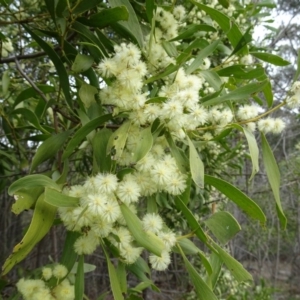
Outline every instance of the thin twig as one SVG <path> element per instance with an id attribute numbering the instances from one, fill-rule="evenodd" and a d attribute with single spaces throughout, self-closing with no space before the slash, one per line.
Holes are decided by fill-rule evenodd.
<path id="1" fill-rule="evenodd" d="M 25 78 L 37 93 L 41 96 L 43 100 L 47 103 L 48 101 L 45 95 L 44 94 L 35 84 L 24 72 L 21 67 L 18 60 L 17 59 L 16 57 L 15 60 L 16 66 L 21 75 Z"/>

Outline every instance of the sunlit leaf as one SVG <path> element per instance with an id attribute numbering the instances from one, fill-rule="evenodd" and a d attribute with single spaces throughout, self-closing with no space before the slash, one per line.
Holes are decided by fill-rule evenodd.
<path id="1" fill-rule="evenodd" d="M 205 225 L 209 228 L 216 238 L 223 244 L 225 244 L 237 234 L 241 229 L 240 225 L 239 224 L 235 218 L 229 213 L 224 211 L 220 211 L 222 212 L 217 212 L 213 214 L 210 218 L 205 221 Z"/>
<path id="2" fill-rule="evenodd" d="M 283 229 L 285 229 L 287 222 L 286 216 L 284 215 L 281 203 L 280 196 L 280 173 L 272 150 L 270 147 L 268 142 L 263 133 L 261 133 L 262 148 L 263 160 L 264 166 L 267 174 L 268 180 L 272 189 L 273 193 L 276 203 L 276 208 L 280 223 Z"/>
<path id="3" fill-rule="evenodd" d="M 266 217 L 259 206 L 251 199 L 238 189 L 229 183 L 221 179 L 207 175 L 205 175 L 205 183 L 213 186 L 222 193 L 226 196 L 232 201 L 238 205 L 238 207 L 242 209 L 246 214 L 255 219 L 260 221 L 264 225 L 266 221 Z"/>
<path id="4" fill-rule="evenodd" d="M 264 61 L 272 64 L 278 66 L 286 66 L 290 64 L 290 62 L 285 60 L 279 56 L 270 53 L 258 52 L 251 52 L 251 56 L 252 55 L 257 58 Z"/>
<path id="5" fill-rule="evenodd" d="M 8 189 L 8 193 L 9 195 L 13 195 L 18 191 L 22 189 L 28 189 L 38 187 L 49 187 L 57 190 L 61 190 L 61 189 L 53 180 L 48 177 L 44 175 L 39 174 L 35 174 L 33 175 L 29 175 L 21 178 L 12 183 Z"/>
<path id="6" fill-rule="evenodd" d="M 51 188 L 46 187 L 45 190 L 45 199 L 44 197 L 45 202 L 57 207 L 77 207 L 79 204 L 79 198 L 69 196 Z"/>
<path id="7" fill-rule="evenodd" d="M 38 148 L 34 157 L 33 158 L 30 171 L 32 173 L 36 168 L 39 165 L 46 160 L 56 155 L 57 153 L 62 147 L 66 140 L 69 136 L 71 132 L 72 131 L 65 131 L 58 134 L 52 136 L 43 142 Z"/>
<path id="8" fill-rule="evenodd" d="M 29 227 L 26 233 L 21 242 L 14 247 L 11 255 L 7 259 L 4 264 L 2 268 L 2 275 L 7 274 L 12 268 L 26 257 L 40 240 L 47 234 L 51 227 L 55 217 L 57 208 L 49 204 L 44 201 L 44 194 L 42 194 L 37 201 L 35 207 L 32 219 Z"/>

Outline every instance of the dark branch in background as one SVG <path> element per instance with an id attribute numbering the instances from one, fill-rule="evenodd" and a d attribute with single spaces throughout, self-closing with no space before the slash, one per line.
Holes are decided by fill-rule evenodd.
<path id="1" fill-rule="evenodd" d="M 6 63 L 8 63 L 15 62 L 16 58 L 17 60 L 26 59 L 30 59 L 39 57 L 44 56 L 47 54 L 43 51 L 39 52 L 38 52 L 30 54 L 18 55 L 13 57 L 1 58 L 0 61 L 1 64 Z"/>
<path id="2" fill-rule="evenodd" d="M 48 101 L 45 95 L 44 94 L 35 84 L 24 72 L 21 67 L 17 58 L 15 58 L 15 60 L 16 66 L 21 75 L 25 78 L 37 93 L 41 96 L 43 100 L 47 103 Z"/>
<path id="3" fill-rule="evenodd" d="M 0 58 L 0 64 L 7 63 L 15 62 L 15 60 L 29 59 L 41 57 L 49 54 L 45 53 L 47 52 L 41 51 L 39 52 L 37 52 L 28 54 L 18 55 L 11 57 L 4 58 Z M 74 32 L 69 35 L 66 40 L 69 41 L 77 34 Z M 60 45 L 56 45 L 53 49 L 55 51 L 61 51 L 61 49 Z"/>

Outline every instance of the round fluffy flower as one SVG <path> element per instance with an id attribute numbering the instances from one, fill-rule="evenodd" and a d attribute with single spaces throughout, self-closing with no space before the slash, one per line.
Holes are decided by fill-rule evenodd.
<path id="1" fill-rule="evenodd" d="M 59 279 L 60 279 L 64 278 L 67 274 L 68 273 L 68 269 L 63 265 L 61 264 L 59 264 L 55 266 L 53 270 L 53 276 L 54 276 Z"/>
<path id="2" fill-rule="evenodd" d="M 130 244 L 133 240 L 133 238 L 131 234 L 128 229 L 122 226 L 118 227 L 113 230 L 113 234 L 118 237 L 118 240 L 116 244 L 115 239 L 111 239 L 115 245 L 119 245 L 120 246 Z"/>
<path id="3" fill-rule="evenodd" d="M 167 249 L 168 250 L 169 250 L 175 245 L 176 241 L 176 235 L 172 231 L 169 231 L 165 232 L 160 232 L 158 233 L 158 237 L 163 241 Z"/>
<path id="4" fill-rule="evenodd" d="M 95 184 L 99 192 L 100 193 L 104 193 L 109 194 L 115 192 L 117 188 L 118 182 L 118 178 L 113 174 L 103 174 L 99 173 L 95 178 Z"/>
<path id="5" fill-rule="evenodd" d="M 167 251 L 163 251 L 161 254 L 161 256 L 157 256 L 153 254 L 149 256 L 149 260 L 151 265 L 153 269 L 160 271 L 166 270 L 171 261 L 170 255 Z"/>
<path id="6" fill-rule="evenodd" d="M 113 229 L 113 225 L 112 223 L 105 220 L 101 218 L 97 218 L 94 222 L 91 228 L 92 232 L 98 237 L 102 237 L 103 238 L 108 236 Z"/>
<path id="7" fill-rule="evenodd" d="M 180 5 L 176 6 L 175 7 L 173 10 L 173 14 L 176 19 L 180 21 L 185 17 L 186 12 L 184 6 Z"/>
<path id="8" fill-rule="evenodd" d="M 274 119 L 272 118 L 265 118 L 267 119 L 263 119 L 259 120 L 257 125 L 259 130 L 265 133 L 268 133 L 273 131 L 274 129 Z"/>
<path id="9" fill-rule="evenodd" d="M 168 183 L 165 188 L 165 190 L 169 193 L 173 195 L 179 195 L 185 190 L 186 186 L 186 182 L 185 177 L 183 174 L 179 173 L 175 173 L 170 179 Z"/>
<path id="10" fill-rule="evenodd" d="M 103 215 L 103 211 L 105 204 L 109 201 L 105 194 L 100 194 L 96 193 L 98 194 L 92 194 L 88 195 L 86 199 L 84 200 L 82 204 L 85 206 L 86 205 L 88 205 L 88 211 L 93 215 L 97 216 L 101 216 Z"/>
<path id="11" fill-rule="evenodd" d="M 172 175 L 172 170 L 168 168 L 166 168 L 166 166 L 163 161 L 158 161 L 153 167 L 153 168 L 150 172 L 154 181 L 160 186 L 164 186 L 167 185 Z"/>
<path id="12" fill-rule="evenodd" d="M 126 263 L 129 264 L 133 264 L 138 259 L 141 254 L 143 250 L 143 248 L 139 247 L 133 247 L 132 245 L 128 244 L 122 244 L 120 247 L 120 253 L 123 258 L 124 258 Z"/>
<path id="13" fill-rule="evenodd" d="M 31 279 L 27 279 L 27 280 L 22 278 L 22 279 L 19 280 L 16 285 L 19 292 L 23 295 L 24 299 L 29 300 L 33 299 L 34 295 L 38 293 L 42 292 L 45 290 L 46 294 L 48 292 L 50 292 L 46 286 L 45 287 L 45 282 L 42 280 L 36 279 L 38 280 Z"/>
<path id="14" fill-rule="evenodd" d="M 116 192 L 118 197 L 121 201 L 126 203 L 128 204 L 132 202 L 137 202 L 140 196 L 140 188 L 138 184 L 130 177 L 128 177 L 120 183 Z"/>
<path id="15" fill-rule="evenodd" d="M 112 223 L 116 221 L 120 216 L 121 215 L 121 211 L 119 205 L 117 201 L 113 199 L 111 199 L 104 204 L 103 211 L 103 212 L 101 216 L 104 220 L 105 221 Z"/>
<path id="16" fill-rule="evenodd" d="M 254 122 L 248 122 L 250 123 L 246 123 L 245 126 L 249 131 L 254 132 L 256 128 L 256 123 Z"/>
<path id="17" fill-rule="evenodd" d="M 258 114 L 258 107 L 254 105 L 246 105 L 239 107 L 237 114 L 237 115 L 240 120 L 247 120 L 256 117 Z"/>
<path id="18" fill-rule="evenodd" d="M 53 289 L 53 294 L 55 295 L 55 299 L 72 300 L 76 299 L 75 298 L 75 293 L 74 286 L 70 284 L 70 282 L 66 279 Z"/>
<path id="19" fill-rule="evenodd" d="M 74 244 L 74 249 L 76 253 L 80 255 L 83 254 L 92 254 L 96 249 L 98 244 L 98 240 L 95 236 L 94 234 L 90 234 L 81 236 L 79 238 L 78 237 Z"/>
<path id="20" fill-rule="evenodd" d="M 284 121 L 279 118 L 276 118 L 274 121 L 274 125 L 273 132 L 274 134 L 278 134 L 282 132 L 284 130 L 285 126 L 285 125 Z"/>
<path id="21" fill-rule="evenodd" d="M 52 276 L 52 269 L 48 267 L 44 267 L 42 270 L 42 275 L 45 280 L 49 280 Z"/>
<path id="22" fill-rule="evenodd" d="M 298 94 L 300 91 L 300 81 L 295 81 L 297 82 L 294 82 L 291 88 L 291 92 L 296 93 L 294 94 Z"/>
<path id="23" fill-rule="evenodd" d="M 291 108 L 298 108 L 300 105 L 300 95 L 297 94 L 293 96 L 288 98 L 287 101 L 287 105 Z"/>
<path id="24" fill-rule="evenodd" d="M 162 229 L 163 225 L 163 221 L 161 217 L 157 214 L 152 213 L 148 213 L 143 217 L 142 222 L 143 228 L 145 231 L 149 231 L 154 233 L 158 233 Z"/>
<path id="25" fill-rule="evenodd" d="M 200 106 L 200 105 L 197 104 L 190 108 L 189 109 L 190 115 L 193 120 L 199 125 L 202 125 L 206 123 L 207 121 L 208 115 L 207 110 Z"/>

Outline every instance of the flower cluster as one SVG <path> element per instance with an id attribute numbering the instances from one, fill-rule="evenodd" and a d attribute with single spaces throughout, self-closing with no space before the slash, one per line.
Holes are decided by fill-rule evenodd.
<path id="1" fill-rule="evenodd" d="M 74 245 L 75 251 L 79 254 L 92 254 L 100 243 L 102 238 L 107 238 L 118 250 L 123 261 L 129 264 L 134 263 L 142 253 L 143 247 L 137 247 L 133 236 L 127 228 L 126 223 L 120 209 L 119 202 L 125 203 L 135 214 L 136 212 L 135 205 L 141 197 L 152 194 L 159 189 L 166 189 L 167 193 L 180 194 L 185 188 L 185 178 L 180 174 L 171 178 L 172 172 L 178 172 L 173 158 L 166 154 L 160 164 L 152 166 L 144 160 L 139 166 L 142 171 L 126 175 L 121 182 L 114 174 L 99 174 L 94 177 L 88 178 L 83 185 L 72 186 L 66 193 L 71 196 L 80 198 L 79 206 L 75 208 L 59 208 L 59 214 L 64 224 L 68 230 L 81 232 L 82 234 L 76 241 Z M 169 252 L 176 242 L 175 234 L 170 231 L 164 224 L 160 216 L 156 214 L 146 214 L 142 220 L 143 227 L 146 232 L 151 232 L 161 239 L 165 245 L 164 257 L 163 264 L 151 262 L 155 260 L 155 255 L 149 260 L 154 269 L 162 270 L 167 267 L 170 262 L 169 256 Z M 172 185 L 167 184 L 168 179 L 172 180 Z M 153 154 L 148 155 L 153 158 Z"/>
<path id="2" fill-rule="evenodd" d="M 67 300 L 71 300 L 75 299 L 75 294 L 74 287 L 66 277 L 68 271 L 65 266 L 58 264 L 53 269 L 49 267 L 44 267 L 42 271 L 42 276 L 44 280 L 40 279 L 20 279 L 16 285 L 18 290 L 22 295 L 25 300 L 60 300 L 62 299 Z M 57 278 L 58 284 L 54 288 L 50 289 L 46 282 L 53 277 Z M 62 278 L 63 280 L 59 282 Z"/>

